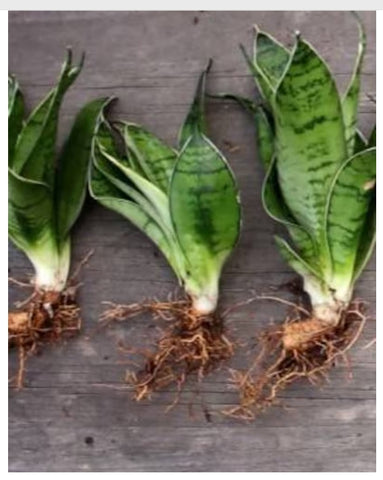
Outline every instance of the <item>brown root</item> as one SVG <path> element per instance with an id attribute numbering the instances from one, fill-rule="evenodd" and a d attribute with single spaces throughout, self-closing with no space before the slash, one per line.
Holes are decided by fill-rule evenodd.
<path id="1" fill-rule="evenodd" d="M 67 338 L 77 334 L 81 327 L 80 310 L 75 301 L 76 287 L 69 287 L 64 292 L 42 291 L 35 291 L 33 295 L 23 309 L 8 313 L 8 339 L 9 347 L 14 347 L 18 349 L 19 355 L 19 365 L 15 380 L 15 386 L 19 389 L 23 387 L 25 372 L 25 364 L 27 356 L 38 352 L 41 346 L 48 343 L 54 343 L 64 338 Z"/>
<path id="2" fill-rule="evenodd" d="M 161 320 L 165 323 L 165 327 L 161 329 L 161 336 L 157 342 L 155 351 L 149 353 L 128 348 L 128 353 L 140 353 L 146 357 L 144 367 L 136 373 L 127 372 L 126 381 L 133 387 L 135 400 L 139 401 L 149 397 L 154 392 L 171 385 L 177 385 L 177 396 L 170 408 L 176 404 L 186 378 L 191 374 L 196 374 L 199 379 L 218 366 L 225 360 L 232 356 L 234 347 L 225 335 L 223 321 L 217 314 L 206 316 L 197 316 L 192 308 L 190 300 L 175 300 L 177 301 L 159 302 L 155 301 L 128 305 L 113 305 L 102 315 L 102 322 L 121 321 L 149 311 L 156 320 Z"/>
<path id="3" fill-rule="evenodd" d="M 326 380 L 329 372 L 339 359 L 349 364 L 347 352 L 355 343 L 361 334 L 367 320 L 362 302 L 353 302 L 347 311 L 342 313 L 339 323 L 335 326 L 329 326 L 315 318 L 288 320 L 280 327 L 273 327 L 262 333 L 259 339 L 260 350 L 250 369 L 246 372 L 232 371 L 232 379 L 238 389 L 240 398 L 240 405 L 223 412 L 224 414 L 247 420 L 253 420 L 261 412 L 277 402 L 279 394 L 290 384 L 299 379 L 305 378 L 311 383 L 318 386 Z"/>

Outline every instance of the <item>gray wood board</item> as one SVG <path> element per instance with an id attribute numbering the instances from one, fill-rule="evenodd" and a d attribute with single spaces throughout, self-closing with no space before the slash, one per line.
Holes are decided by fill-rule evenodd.
<path id="1" fill-rule="evenodd" d="M 123 381 L 128 359 L 115 348 L 119 339 L 139 346 L 150 345 L 158 333 L 149 318 L 139 318 L 97 334 L 94 330 L 104 300 L 127 303 L 149 296 L 165 297 L 177 287 L 174 276 L 157 250 L 143 235 L 123 219 L 88 200 L 84 213 L 73 234 L 73 265 L 92 248 L 96 252 L 81 274 L 83 285 L 79 297 L 84 319 L 84 332 L 79 338 L 46 350 L 29 361 L 26 387 L 20 393 L 10 389 L 9 418 L 9 469 L 15 471 L 373 471 L 375 467 L 375 348 L 362 349 L 375 337 L 375 322 L 371 320 L 352 354 L 352 380 L 344 367 L 334 368 L 329 383 L 318 390 L 303 382 L 292 387 L 283 394 L 283 407 L 272 408 L 251 425 L 219 415 L 220 410 L 235 403 L 237 397 L 228 380 L 226 367 L 207 377 L 197 390 L 189 383 L 177 409 L 164 413 L 174 394 L 171 389 L 154 395 L 151 402 L 133 403 Z M 20 80 L 28 107 L 34 106 L 56 79 L 66 46 L 71 45 L 78 56 L 83 49 L 87 54 L 84 70 L 64 101 L 59 132 L 59 148 L 77 109 L 89 99 L 114 94 L 119 97 L 112 116 L 143 124 L 173 145 L 194 91 L 197 78 L 209 56 L 215 58 L 207 89 L 212 92 L 227 91 L 250 95 L 255 91 L 237 44 L 251 45 L 251 29 L 253 22 L 291 45 L 294 30 L 300 30 L 329 63 L 342 89 L 350 77 L 357 46 L 357 30 L 353 18 L 347 12 L 11 12 L 9 16 L 9 68 Z M 252 289 L 260 293 L 271 292 L 295 276 L 278 255 L 271 236 L 282 229 L 266 216 L 260 204 L 260 188 L 263 175 L 257 158 L 252 122 L 236 105 L 209 100 L 208 115 L 212 140 L 226 153 L 240 184 L 244 217 L 241 241 L 222 274 L 222 308 L 250 297 Z M 281 321 L 287 313 L 283 305 L 261 302 L 232 312 L 227 326 L 235 338 L 252 343 L 256 332 L 272 321 Z M 369 39 L 363 72 L 360 117 L 361 129 L 367 134 L 375 121 L 375 12 L 361 13 Z M 370 302 L 370 311 L 374 315 L 375 295 L 375 262 L 373 258 L 357 285 L 356 295 Z M 24 279 L 33 272 L 24 256 L 10 245 L 9 266 L 11 276 Z M 242 350 L 229 365 L 242 369 L 251 360 Z M 27 293 L 10 286 L 10 304 Z M 15 369 L 16 356 L 10 353 L 10 368 Z M 290 293 L 278 290 L 278 294 L 294 300 Z M 240 148 L 230 153 L 230 144 Z"/>

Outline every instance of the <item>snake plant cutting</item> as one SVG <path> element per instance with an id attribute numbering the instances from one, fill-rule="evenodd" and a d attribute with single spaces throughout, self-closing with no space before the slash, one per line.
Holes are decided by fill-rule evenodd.
<path id="1" fill-rule="evenodd" d="M 83 58 L 79 65 L 72 65 L 72 55 L 70 49 L 62 67 L 58 83 L 32 112 L 28 117 L 24 120 L 24 102 L 18 83 L 12 75 L 8 80 L 9 95 L 8 118 L 8 182 L 9 186 L 8 205 L 8 219 L 9 237 L 16 247 L 23 251 L 31 262 L 35 272 L 33 283 L 34 293 L 23 308 L 9 314 L 9 339 L 25 349 L 35 344 L 38 337 L 49 332 L 49 339 L 65 330 L 75 330 L 79 320 L 78 309 L 73 299 L 74 292 L 67 289 L 70 264 L 70 234 L 83 206 L 86 193 L 90 159 L 90 147 L 93 133 L 100 110 L 105 106 L 106 99 L 99 99 L 89 103 L 79 112 L 56 165 L 56 138 L 60 108 L 64 95 L 82 70 Z"/>
<path id="2" fill-rule="evenodd" d="M 207 136 L 204 112 L 205 82 L 209 66 L 201 75 L 194 100 L 179 134 L 178 149 L 171 148 L 141 126 L 125 122 L 118 122 L 114 125 L 124 148 L 120 151 L 114 139 L 111 127 L 105 120 L 100 123 L 93 144 L 93 166 L 89 192 L 98 202 L 129 220 L 152 240 L 164 255 L 191 301 L 191 305 L 182 303 L 166 304 L 178 320 L 182 317 L 181 327 L 173 330 L 166 344 L 168 349 L 164 356 L 185 364 L 208 364 L 215 355 L 221 355 L 218 349 L 228 350 L 221 337 L 217 348 L 212 353 L 208 344 L 211 337 L 211 319 L 205 320 L 216 311 L 219 293 L 219 282 L 223 265 L 237 242 L 240 230 L 240 206 L 238 190 L 233 174 L 223 155 Z M 157 311 L 165 304 L 152 304 L 152 310 Z M 161 365 L 167 364 L 161 355 Z M 126 307 L 125 314 L 130 310 Z"/>
<path id="3" fill-rule="evenodd" d="M 294 46 L 290 51 L 267 33 L 255 28 L 254 51 L 252 58 L 242 49 L 262 100 L 258 106 L 247 99 L 233 97 L 252 113 L 255 124 L 259 155 L 266 172 L 262 194 L 263 205 L 269 216 L 286 227 L 290 240 L 276 236 L 276 244 L 283 258 L 303 279 L 303 286 L 311 301 L 312 311 L 308 319 L 285 324 L 280 338 L 281 357 L 259 382 L 253 393 L 255 397 L 273 398 L 276 390 L 298 377 L 307 376 L 331 364 L 336 354 L 345 350 L 353 340 L 350 331 L 350 316 L 361 319 L 361 312 L 351 305 L 355 283 L 369 260 L 375 241 L 375 129 L 368 141 L 357 128 L 357 116 L 362 64 L 366 42 L 363 26 L 358 18 L 359 34 L 359 45 L 353 73 L 345 93 L 340 95 L 329 67 L 312 46 L 297 32 Z M 273 349 L 278 348 L 272 341 Z"/>

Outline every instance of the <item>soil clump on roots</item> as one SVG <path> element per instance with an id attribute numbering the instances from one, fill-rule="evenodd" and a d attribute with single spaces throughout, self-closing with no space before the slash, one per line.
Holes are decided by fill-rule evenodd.
<path id="1" fill-rule="evenodd" d="M 240 400 L 239 405 L 222 412 L 227 415 L 247 420 L 253 420 L 264 410 L 277 403 L 279 395 L 287 386 L 300 379 L 306 379 L 315 386 L 319 386 L 325 382 L 332 367 L 336 365 L 338 361 L 343 361 L 346 365 L 350 364 L 347 353 L 358 339 L 367 320 L 365 313 L 365 303 L 358 301 L 353 301 L 348 309 L 343 312 L 337 325 L 333 326 L 327 325 L 315 318 L 308 318 L 308 312 L 296 305 L 296 314 L 293 319 L 287 318 L 283 325 L 270 327 L 258 337 L 259 352 L 250 368 L 246 372 L 240 371 L 232 371 L 232 380 L 239 392 Z"/>
<path id="2" fill-rule="evenodd" d="M 212 370 L 220 366 L 223 361 L 228 359 L 233 355 L 234 346 L 225 335 L 223 317 L 215 313 L 211 315 L 199 316 L 193 311 L 190 300 L 170 300 L 166 302 L 151 301 L 128 305 L 119 305 L 111 304 L 108 310 L 102 315 L 101 320 L 104 324 L 114 321 L 124 321 L 137 315 L 150 312 L 154 320 L 160 324 L 161 332 L 154 351 L 149 352 L 132 348 L 124 348 L 126 352 L 133 354 L 142 354 L 145 358 L 145 364 L 137 373 L 127 372 L 126 381 L 134 391 L 134 399 L 139 401 L 150 397 L 152 393 L 171 385 L 176 385 L 179 394 L 186 379 L 190 374 L 195 374 L 199 380 Z"/>

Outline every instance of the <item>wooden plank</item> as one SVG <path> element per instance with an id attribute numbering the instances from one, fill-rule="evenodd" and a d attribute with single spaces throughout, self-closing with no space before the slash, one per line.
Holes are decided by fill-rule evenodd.
<path id="1" fill-rule="evenodd" d="M 236 402 L 236 394 L 228 381 L 227 367 L 207 377 L 196 395 L 195 386 L 188 384 L 177 408 L 166 414 L 165 410 L 175 396 L 170 389 L 139 405 L 132 401 L 123 380 L 128 358 L 116 349 L 118 339 L 134 345 L 150 345 L 158 331 L 148 318 L 139 318 L 101 332 L 94 331 L 104 300 L 127 303 L 148 296 L 164 297 L 176 288 L 174 276 L 154 246 L 126 221 L 88 200 L 83 217 L 74 231 L 72 262 L 76 263 L 93 247 L 96 252 L 82 273 L 83 286 L 78 297 L 84 313 L 84 335 L 72 341 L 46 350 L 28 363 L 26 388 L 20 392 L 10 391 L 9 424 L 9 469 L 15 471 L 373 471 L 375 467 L 375 348 L 362 349 L 375 337 L 375 321 L 369 321 L 363 335 L 352 354 L 352 380 L 346 368 L 333 369 L 330 383 L 318 390 L 303 382 L 287 390 L 282 397 L 284 408 L 275 407 L 250 425 L 220 415 L 220 411 Z M 59 146 L 80 104 L 100 95 L 116 94 L 119 98 L 112 115 L 142 123 L 172 144 L 194 91 L 197 76 L 210 55 L 215 61 L 208 87 L 211 92 L 226 91 L 252 95 L 255 89 L 237 46 L 241 42 L 250 45 L 251 25 L 255 22 L 282 40 L 292 42 L 292 30 L 299 29 L 329 62 L 342 89 L 348 82 L 357 45 L 357 31 L 351 15 L 339 12 L 9 12 L 9 70 L 17 75 L 31 107 L 54 81 L 68 43 L 78 55 L 83 48 L 87 53 L 85 69 L 65 100 L 59 138 Z M 222 281 L 222 309 L 247 298 L 254 292 L 273 292 L 294 276 L 279 256 L 272 241 L 272 234 L 283 231 L 262 210 L 259 197 L 263 173 L 257 160 L 253 126 L 247 116 L 235 105 L 210 101 L 208 105 L 212 139 L 226 152 L 240 184 L 244 218 L 242 239 L 225 269 Z M 269 302 L 256 302 L 231 313 L 227 326 L 233 337 L 252 346 L 256 332 L 271 321 L 278 322 L 286 315 L 284 306 Z M 375 122 L 375 20 L 375 12 L 361 12 L 368 36 L 359 121 L 366 134 Z M 368 301 L 373 315 L 375 300 L 375 259 L 371 260 L 357 287 L 356 294 Z M 26 279 L 32 272 L 23 254 L 9 246 L 10 275 Z M 249 361 L 245 347 L 229 366 L 242 369 Z M 10 286 L 10 303 L 27 293 Z M 15 353 L 10 354 L 10 368 L 15 369 Z M 287 298 L 295 298 L 286 291 L 278 291 Z M 240 148 L 230 153 L 230 144 Z"/>

